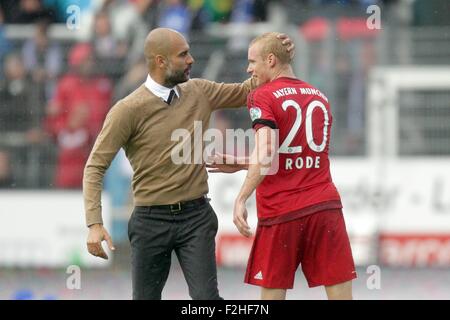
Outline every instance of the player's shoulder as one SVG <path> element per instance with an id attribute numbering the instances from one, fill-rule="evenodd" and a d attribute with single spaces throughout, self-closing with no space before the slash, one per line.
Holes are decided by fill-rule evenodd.
<path id="1" fill-rule="evenodd" d="M 255 101 L 266 101 L 270 100 L 272 89 L 273 91 L 273 86 L 268 85 L 271 83 L 265 83 L 267 84 L 263 84 L 252 90 L 250 92 L 248 96 L 248 101 L 254 104 Z"/>
<path id="2" fill-rule="evenodd" d="M 301 80 L 296 78 L 292 78 L 282 77 L 266 83 L 261 85 L 252 91 L 255 98 L 274 97 L 278 97 L 277 93 L 278 90 L 290 87 L 296 87 L 304 85 L 311 86 L 305 82 Z"/>
<path id="3" fill-rule="evenodd" d="M 274 89 L 274 87 L 275 87 L 273 82 L 270 82 L 263 84 L 259 86 L 253 90 L 252 91 L 253 94 L 258 95 L 264 95 L 270 92 L 270 91 Z"/>

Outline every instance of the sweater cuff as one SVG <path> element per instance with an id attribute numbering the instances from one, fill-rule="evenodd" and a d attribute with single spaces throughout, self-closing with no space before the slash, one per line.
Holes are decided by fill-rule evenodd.
<path id="1" fill-rule="evenodd" d="M 94 210 L 86 212 L 86 223 L 87 227 L 88 227 L 94 224 L 103 224 L 103 222 L 101 212 L 101 208 L 96 209 L 98 210 Z"/>

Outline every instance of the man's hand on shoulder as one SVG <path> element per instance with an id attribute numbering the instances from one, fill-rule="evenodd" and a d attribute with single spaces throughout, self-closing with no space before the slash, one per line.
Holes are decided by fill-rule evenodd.
<path id="1" fill-rule="evenodd" d="M 112 239 L 107 231 L 102 224 L 94 224 L 89 227 L 89 232 L 87 240 L 87 248 L 89 253 L 95 256 L 100 257 L 104 259 L 108 259 L 108 255 L 106 253 L 103 249 L 102 245 L 102 241 L 106 241 L 110 250 L 114 251 L 115 249 L 113 244 Z"/>

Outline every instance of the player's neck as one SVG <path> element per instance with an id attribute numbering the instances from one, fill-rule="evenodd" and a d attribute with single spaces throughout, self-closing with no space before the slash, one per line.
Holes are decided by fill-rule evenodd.
<path id="1" fill-rule="evenodd" d="M 290 65 L 286 65 L 288 66 L 285 66 L 276 71 L 271 78 L 271 81 L 273 81 L 279 78 L 285 77 L 292 78 L 296 78 L 291 66 Z"/>

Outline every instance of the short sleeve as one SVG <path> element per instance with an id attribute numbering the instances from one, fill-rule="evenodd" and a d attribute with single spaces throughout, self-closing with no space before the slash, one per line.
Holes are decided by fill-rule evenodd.
<path id="1" fill-rule="evenodd" d="M 277 129 L 278 127 L 271 105 L 271 100 L 267 93 L 259 90 L 256 90 L 251 92 L 248 96 L 247 101 L 247 105 L 252 123 L 252 127 L 256 130 L 264 126 L 267 126 L 273 129 Z"/>

